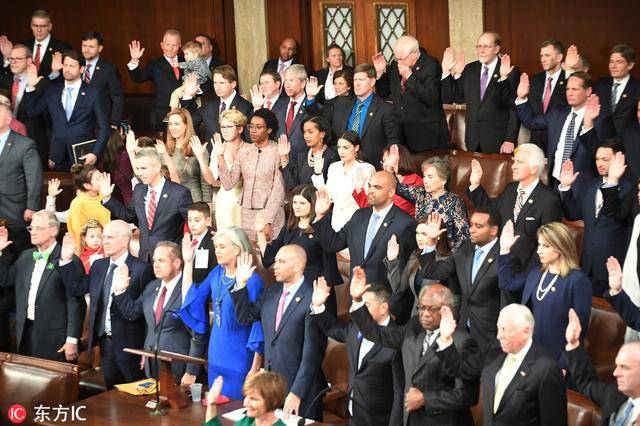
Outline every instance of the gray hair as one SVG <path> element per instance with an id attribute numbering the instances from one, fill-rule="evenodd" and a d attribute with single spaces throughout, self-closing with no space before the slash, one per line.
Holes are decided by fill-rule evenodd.
<path id="1" fill-rule="evenodd" d="M 524 154 L 527 161 L 528 166 L 532 168 L 537 166 L 537 176 L 541 177 L 544 171 L 545 161 L 545 157 L 544 153 L 541 148 L 534 144 L 530 143 L 525 143 L 517 147 L 514 154 L 520 152 Z"/>
<path id="2" fill-rule="evenodd" d="M 104 226 L 103 231 L 108 227 L 116 230 L 119 237 L 125 237 L 129 241 L 131 241 L 133 234 L 130 225 L 126 222 L 122 220 L 117 219 L 109 222 Z"/>
<path id="3" fill-rule="evenodd" d="M 12 46 L 12 50 L 19 49 L 24 49 L 26 57 L 28 58 L 32 58 L 33 56 L 32 49 L 27 46 L 23 44 L 15 44 Z"/>
<path id="4" fill-rule="evenodd" d="M 142 148 L 136 153 L 135 158 L 136 160 L 140 160 L 142 158 L 150 158 L 154 159 L 157 163 L 161 165 L 162 161 L 161 157 L 156 148 L 148 147 L 146 148 Z"/>
<path id="5" fill-rule="evenodd" d="M 449 307 L 453 307 L 453 295 L 450 289 L 445 286 L 441 284 L 432 284 L 423 286 L 420 291 L 418 296 L 418 300 L 421 300 L 426 292 L 430 290 L 441 299 L 444 305 Z"/>
<path id="6" fill-rule="evenodd" d="M 239 248 L 241 252 L 247 252 L 252 253 L 253 249 L 248 237 L 246 233 L 242 228 L 235 226 L 231 226 L 226 228 L 223 228 L 217 231 L 213 239 L 214 243 L 224 236 L 228 237 L 231 241 L 233 245 Z"/>
<path id="7" fill-rule="evenodd" d="M 535 320 L 530 310 L 527 306 L 521 304 L 513 303 L 508 305 L 501 310 L 499 314 L 499 318 L 507 318 L 509 319 L 508 323 L 516 326 L 521 329 L 525 327 L 529 327 L 532 334 L 535 324 Z"/>
<path id="8" fill-rule="evenodd" d="M 182 262 L 182 257 L 181 248 L 174 242 L 164 240 L 166 241 L 161 241 L 157 243 L 154 249 L 154 253 L 157 248 L 163 247 L 168 248 L 170 253 L 175 261 L 175 259 L 180 259 Z"/>
<path id="9" fill-rule="evenodd" d="M 293 64 L 286 70 L 285 74 L 291 71 L 291 72 L 295 73 L 299 80 L 301 81 L 305 81 L 308 77 L 306 69 L 304 65 L 300 64 Z"/>
<path id="10" fill-rule="evenodd" d="M 404 35 L 397 39 L 396 43 L 394 46 L 394 48 L 398 47 L 402 47 L 407 49 L 407 51 L 417 51 L 419 48 L 419 41 L 414 37 L 408 35 Z"/>
<path id="11" fill-rule="evenodd" d="M 54 213 L 46 210 L 40 210 L 33 214 L 32 218 L 40 217 L 44 217 L 47 221 L 49 227 L 55 227 L 59 232 L 60 228 L 60 223 L 59 221 Z"/>

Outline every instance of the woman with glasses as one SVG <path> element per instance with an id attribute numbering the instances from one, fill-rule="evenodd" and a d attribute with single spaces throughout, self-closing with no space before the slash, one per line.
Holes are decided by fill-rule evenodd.
<path id="1" fill-rule="evenodd" d="M 242 138 L 244 127 L 247 122 L 247 117 L 238 110 L 232 109 L 223 112 L 220 116 L 220 133 L 213 134 L 213 144 L 222 144 L 224 150 L 223 155 L 226 167 L 231 168 L 235 161 L 240 150 L 248 145 Z M 222 187 L 215 191 L 212 200 L 214 206 L 216 229 L 220 230 L 232 226 L 241 226 L 241 209 L 239 203 L 243 185 L 240 180 L 230 190 Z M 212 185 L 220 178 L 219 158 L 215 155 L 211 156 L 209 164 L 207 164 L 209 153 L 195 135 L 190 143 L 198 160 L 205 180 Z"/>

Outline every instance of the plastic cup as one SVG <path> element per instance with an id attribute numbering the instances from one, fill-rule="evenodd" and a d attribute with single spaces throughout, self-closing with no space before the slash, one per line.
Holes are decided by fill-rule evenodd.
<path id="1" fill-rule="evenodd" d="M 193 402 L 200 402 L 202 397 L 202 384 L 200 383 L 195 383 L 190 385 L 190 389 Z"/>

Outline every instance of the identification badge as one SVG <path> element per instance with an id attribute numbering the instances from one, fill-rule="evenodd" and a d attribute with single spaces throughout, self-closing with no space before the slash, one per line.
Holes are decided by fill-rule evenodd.
<path id="1" fill-rule="evenodd" d="M 207 249 L 197 249 L 195 252 L 194 268 L 199 269 L 206 268 L 208 267 L 209 255 L 209 250 Z"/>

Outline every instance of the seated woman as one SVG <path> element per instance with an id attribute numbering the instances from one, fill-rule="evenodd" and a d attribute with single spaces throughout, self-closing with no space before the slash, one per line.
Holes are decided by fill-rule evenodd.
<path id="1" fill-rule="evenodd" d="M 87 275 L 93 262 L 104 257 L 104 251 L 102 245 L 103 239 L 102 237 L 103 227 L 96 219 L 89 219 L 82 228 L 80 233 L 81 239 L 81 245 L 77 248 L 78 254 Z"/>
<path id="2" fill-rule="evenodd" d="M 76 247 L 80 247 L 81 239 L 80 231 L 89 219 L 94 219 L 104 226 L 110 221 L 111 217 L 110 211 L 102 205 L 102 197 L 100 193 L 98 178 L 99 179 L 100 173 L 96 167 L 92 165 L 85 165 L 75 164 L 70 168 L 73 175 L 73 183 L 76 193 L 76 197 L 71 201 L 67 219 L 67 226 L 69 233 L 73 236 Z"/>
<path id="3" fill-rule="evenodd" d="M 285 423 L 276 416 L 275 410 L 284 404 L 286 386 L 283 378 L 279 374 L 266 371 L 262 371 L 254 374 L 247 378 L 243 386 L 244 401 L 243 405 L 246 409 L 246 417 L 235 423 L 236 426 L 249 425 L 264 425 L 285 426 Z M 207 408 L 204 426 L 221 426 L 222 424 L 217 415 L 217 407 L 216 402 L 221 392 L 223 385 L 223 378 L 220 376 L 215 379 L 208 393 L 207 398 Z"/>
<path id="4" fill-rule="evenodd" d="M 215 377 L 221 376 L 225 378 L 223 394 L 233 399 L 242 399 L 242 384 L 249 373 L 256 373 L 261 366 L 263 349 L 263 338 L 261 322 L 257 322 L 246 326 L 238 323 L 230 293 L 236 282 L 235 276 L 238 256 L 245 252 L 252 253 L 252 247 L 244 231 L 236 226 L 217 231 L 214 240 L 215 252 L 218 264 L 200 285 L 192 285 L 194 249 L 189 235 L 185 235 L 182 245 L 182 254 L 185 262 L 182 281 L 183 301 L 180 315 L 185 324 L 199 334 L 210 332 L 208 359 L 208 374 L 210 388 Z M 247 282 L 250 300 L 254 301 L 258 299 L 263 289 L 263 281 L 255 271 Z M 209 312 L 206 305 L 211 301 L 213 313 L 213 323 L 209 331 Z"/>
<path id="5" fill-rule="evenodd" d="M 579 262 L 575 242 L 566 225 L 558 222 L 548 223 L 540 227 L 537 233 L 538 239 L 537 253 L 541 264 L 541 268 L 534 268 L 514 276 L 511 271 L 510 260 L 510 250 L 519 237 L 514 234 L 514 223 L 510 219 L 504 226 L 500 239 L 500 253 L 498 267 L 499 288 L 516 295 L 522 294 L 521 303 L 528 306 L 531 310 L 535 319 L 533 342 L 544 347 L 565 367 L 561 354 L 566 342 L 564 333 L 568 323 L 567 311 L 572 307 L 580 319 L 582 330 L 581 341 L 586 334 L 591 310 L 592 294 L 590 278 L 579 269 Z"/>

